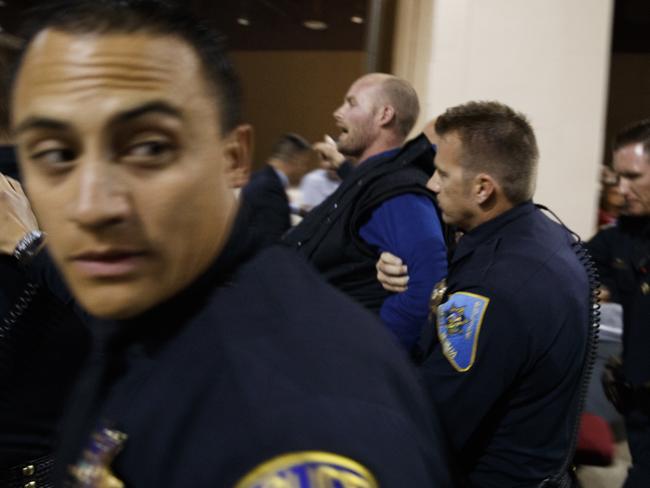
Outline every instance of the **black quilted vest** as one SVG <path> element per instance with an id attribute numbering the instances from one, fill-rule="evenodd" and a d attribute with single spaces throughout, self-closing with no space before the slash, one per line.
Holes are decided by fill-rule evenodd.
<path id="1" fill-rule="evenodd" d="M 430 142 L 425 136 L 421 135 L 404 145 L 399 152 L 369 160 L 353 170 L 344 180 L 337 190 L 318 206 L 308 213 L 301 223 L 289 231 L 283 238 L 283 242 L 294 248 L 320 271 L 329 282 L 369 309 L 378 312 L 383 302 L 391 294 L 380 286 L 376 278 L 375 264 L 379 255 L 378 250 L 364 241 L 359 234 L 359 230 L 368 220 L 372 211 L 385 201 L 400 194 L 421 194 L 431 198 L 435 205 L 435 195 L 425 187 L 434 169 L 433 161 L 434 153 Z"/>

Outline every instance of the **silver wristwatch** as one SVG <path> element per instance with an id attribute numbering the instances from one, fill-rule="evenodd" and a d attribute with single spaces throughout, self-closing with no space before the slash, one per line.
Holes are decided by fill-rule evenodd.
<path id="1" fill-rule="evenodd" d="M 27 264 L 36 256 L 43 246 L 45 238 L 44 233 L 38 230 L 34 230 L 29 232 L 19 241 L 14 250 L 13 257 L 22 264 Z"/>

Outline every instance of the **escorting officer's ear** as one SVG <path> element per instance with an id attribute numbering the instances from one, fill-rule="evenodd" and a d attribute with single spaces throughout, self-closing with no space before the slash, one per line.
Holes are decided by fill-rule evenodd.
<path id="1" fill-rule="evenodd" d="M 496 181 L 488 174 L 483 173 L 479 173 L 475 178 L 475 190 L 476 200 L 479 205 L 485 204 L 495 193 L 498 185 Z"/>
<path id="2" fill-rule="evenodd" d="M 229 183 L 232 188 L 238 188 L 244 185 L 248 179 L 241 175 L 249 175 L 252 164 L 252 158 L 254 142 L 254 132 L 251 124 L 242 124 L 233 129 L 225 138 L 223 146 L 224 156 L 227 164 L 226 173 Z"/>

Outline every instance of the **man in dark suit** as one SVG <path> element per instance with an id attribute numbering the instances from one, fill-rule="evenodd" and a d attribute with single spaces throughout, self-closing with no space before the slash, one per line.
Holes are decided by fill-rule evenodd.
<path id="1" fill-rule="evenodd" d="M 242 203 L 249 216 L 250 228 L 260 246 L 264 246 L 275 243 L 291 227 L 289 202 L 286 192 L 287 187 L 297 185 L 303 177 L 311 168 L 309 163 L 312 157 L 311 147 L 309 143 L 298 135 L 289 133 L 283 135 L 276 143 L 273 149 L 272 154 L 263 168 L 252 175 L 251 180 L 242 190 Z"/>

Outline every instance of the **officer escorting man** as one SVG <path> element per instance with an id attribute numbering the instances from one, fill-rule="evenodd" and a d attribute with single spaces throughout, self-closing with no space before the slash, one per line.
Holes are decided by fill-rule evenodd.
<path id="1" fill-rule="evenodd" d="M 331 287 L 288 249 L 271 247 L 254 256 L 244 223 L 238 218 L 231 174 L 249 160 L 250 127 L 240 123 L 238 84 L 216 34 L 174 6 L 149 0 L 76 0 L 43 13 L 27 42 L 12 83 L 12 124 L 26 187 L 54 260 L 81 306 L 93 316 L 94 350 L 69 408 L 59 459 L 60 476 L 73 486 L 204 487 L 296 486 L 393 487 L 449 486 L 439 432 L 430 406 L 406 358 L 373 316 Z"/>
<path id="2" fill-rule="evenodd" d="M 592 339 L 591 306 L 595 296 L 595 283 L 591 287 L 584 249 L 566 228 L 545 216 L 532 202 L 538 154 L 534 132 L 524 116 L 497 102 L 472 102 L 449 109 L 434 122 L 437 139 L 436 171 L 428 185 L 436 193 L 444 221 L 465 231 L 451 259 L 447 284 L 438 284 L 431 299 L 437 339 L 421 370 L 451 442 L 461 486 L 492 487 L 569 486 L 568 470 L 575 442 L 580 406 L 586 383 L 583 377 L 587 349 Z M 386 256 L 378 264 L 380 278 L 395 289 L 403 285 L 398 276 L 393 281 L 394 257 Z"/>
<path id="3" fill-rule="evenodd" d="M 623 212 L 614 226 L 602 230 L 591 239 L 588 246 L 600 273 L 603 286 L 603 294 L 608 300 L 621 304 L 623 308 L 623 365 L 612 362 L 605 377 L 605 389 L 610 399 L 625 417 L 627 435 L 633 463 L 624 486 L 629 488 L 650 486 L 650 356 L 648 352 L 650 348 L 650 119 L 645 119 L 626 127 L 615 137 L 613 147 L 613 166 L 618 179 L 618 187 L 625 200 Z"/>

